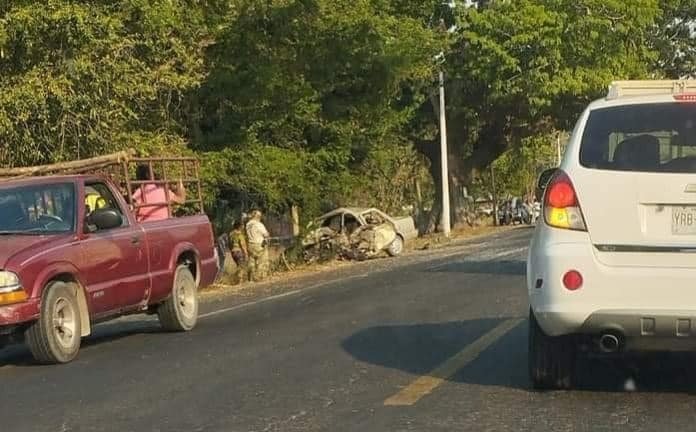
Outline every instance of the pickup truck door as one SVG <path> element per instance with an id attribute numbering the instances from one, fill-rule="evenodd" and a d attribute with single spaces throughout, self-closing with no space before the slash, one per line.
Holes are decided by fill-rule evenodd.
<path id="1" fill-rule="evenodd" d="M 116 199 L 112 189 L 102 181 L 85 184 L 85 189 L 92 193 L 97 192 L 103 200 L 99 206 L 117 209 L 123 215 L 123 226 L 114 229 L 99 231 L 94 227 L 85 227 L 85 236 L 82 242 L 82 267 L 81 271 L 94 315 L 106 315 L 119 310 L 136 308 L 148 299 L 150 288 L 147 248 L 143 229 L 132 222 L 124 210 L 123 203 Z M 85 215 L 94 210 L 89 205 L 96 200 L 85 200 Z"/>

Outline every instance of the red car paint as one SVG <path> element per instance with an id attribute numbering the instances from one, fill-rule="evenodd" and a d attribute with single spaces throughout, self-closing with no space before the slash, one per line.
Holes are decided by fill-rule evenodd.
<path id="1" fill-rule="evenodd" d="M 28 298 L 23 302 L 0 306 L 0 336 L 39 318 L 43 290 L 51 280 L 67 278 L 76 281 L 85 294 L 91 323 L 125 314 L 142 312 L 166 299 L 172 291 L 174 272 L 183 256 L 191 262 L 200 288 L 211 284 L 216 277 L 218 264 L 211 225 L 206 215 L 187 216 L 158 221 L 138 223 L 117 188 L 107 180 L 91 176 L 54 176 L 27 179 L 0 183 L 0 190 L 24 186 L 43 186 L 68 183 L 74 185 L 76 196 L 74 214 L 77 214 L 74 232 L 63 234 L 0 236 L 0 269 L 16 273 Z M 107 231 L 92 233 L 85 229 L 85 209 L 83 205 L 85 196 L 85 184 L 101 183 L 107 186 L 118 202 L 121 212 L 127 220 L 127 225 Z"/>

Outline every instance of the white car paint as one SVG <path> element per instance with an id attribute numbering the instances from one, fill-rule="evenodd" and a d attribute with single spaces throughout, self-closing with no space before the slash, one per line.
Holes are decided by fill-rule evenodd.
<path id="1" fill-rule="evenodd" d="M 542 330 L 549 336 L 558 336 L 585 332 L 587 322 L 593 317 L 604 313 L 619 316 L 641 328 L 643 319 L 650 318 L 667 325 L 661 333 L 675 339 L 696 335 L 696 235 L 672 235 L 670 206 L 696 206 L 696 193 L 688 193 L 688 185 L 696 184 L 696 173 L 658 173 L 608 170 L 584 167 L 580 162 L 581 141 L 590 113 L 600 108 L 655 103 L 676 103 L 673 94 L 663 94 L 598 100 L 589 105 L 576 124 L 560 167 L 569 177 L 575 188 L 587 231 L 554 228 L 544 221 L 543 211 L 530 245 L 527 262 L 527 285 L 531 309 Z M 570 269 L 582 273 L 583 283 L 581 288 L 573 291 L 564 288 L 563 277 Z M 681 335 L 673 327 L 676 316 L 691 323 L 691 331 Z M 609 320 L 598 325 L 607 325 L 607 330 L 623 330 L 616 322 Z M 637 334 L 636 339 L 645 340 L 655 336 Z M 625 251 L 620 250 L 622 246 L 635 248 Z"/>

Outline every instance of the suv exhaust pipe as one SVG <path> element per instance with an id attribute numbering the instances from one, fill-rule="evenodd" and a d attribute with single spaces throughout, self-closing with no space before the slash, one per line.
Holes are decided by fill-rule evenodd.
<path id="1" fill-rule="evenodd" d="M 604 353 L 615 353 L 619 351 L 620 346 L 620 342 L 618 337 L 613 334 L 607 333 L 600 336 L 599 342 L 599 346 L 600 350 Z"/>

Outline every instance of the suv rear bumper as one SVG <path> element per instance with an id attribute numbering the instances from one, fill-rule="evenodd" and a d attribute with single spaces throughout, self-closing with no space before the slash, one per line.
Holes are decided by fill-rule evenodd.
<path id="1" fill-rule="evenodd" d="M 609 267 L 598 261 L 587 232 L 565 232 L 540 226 L 532 242 L 528 258 L 527 281 L 531 307 L 542 329 L 550 336 L 569 334 L 597 335 L 611 331 L 619 333 L 629 339 L 661 339 L 696 340 L 696 256 L 694 268 L 622 267 Z M 583 286 L 574 292 L 565 289 L 562 282 L 563 276 L 569 270 L 579 271 L 583 277 Z"/>
<path id="2" fill-rule="evenodd" d="M 598 334 L 609 331 L 614 331 L 626 337 L 679 337 L 683 338 L 696 337 L 696 312 L 692 311 L 687 312 L 679 311 L 666 312 L 662 311 L 658 313 L 648 310 L 643 311 L 631 310 L 601 310 L 590 315 L 581 327 L 580 332 L 590 334 Z"/>
<path id="3" fill-rule="evenodd" d="M 676 351 L 696 351 L 696 311 L 677 311 L 656 313 L 649 310 L 642 311 L 636 310 L 601 310 L 591 314 L 573 333 L 595 337 L 596 341 L 600 335 L 611 334 L 618 337 L 621 342 L 621 350 L 636 350 L 644 351 L 653 350 Z M 544 325 L 554 328 L 561 322 L 567 322 L 568 315 L 543 312 L 534 314 L 539 322 L 544 321 Z"/>

